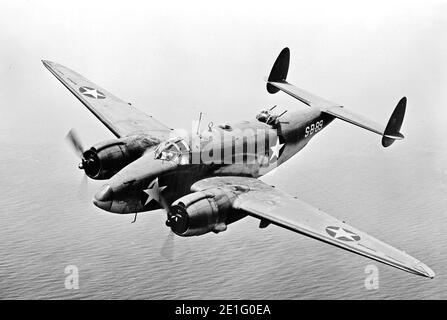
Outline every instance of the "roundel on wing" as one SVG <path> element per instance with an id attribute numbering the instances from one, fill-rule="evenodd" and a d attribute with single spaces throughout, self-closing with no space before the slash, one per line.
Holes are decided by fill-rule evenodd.
<path id="1" fill-rule="evenodd" d="M 353 232 L 347 229 L 341 227 L 335 226 L 329 226 L 327 227 L 326 228 L 326 232 L 332 237 L 338 240 L 347 241 L 349 242 L 354 241 L 358 241 L 361 239 L 360 236 Z"/>
<path id="2" fill-rule="evenodd" d="M 80 93 L 85 96 L 90 98 L 99 99 L 105 99 L 105 95 L 100 91 L 94 88 L 86 86 L 83 86 L 79 88 Z"/>

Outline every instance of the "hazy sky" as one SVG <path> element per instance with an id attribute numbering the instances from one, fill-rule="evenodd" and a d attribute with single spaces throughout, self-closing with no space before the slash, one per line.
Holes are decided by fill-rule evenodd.
<path id="1" fill-rule="evenodd" d="M 278 104 L 286 109 L 303 107 L 299 103 L 281 93 L 273 96 L 266 92 L 263 80 L 280 50 L 287 45 L 291 50 L 289 81 L 310 91 L 343 104 L 380 122 L 385 122 L 400 97 L 407 94 L 409 100 L 406 129 L 417 126 L 422 116 L 427 123 L 423 130 L 433 137 L 446 120 L 445 99 L 447 39 L 447 3 L 440 1 L 258 1 L 254 2 L 228 1 L 211 4 L 207 1 L 150 2 L 134 1 L 8 1 L 0 0 L 0 77 L 1 125 L 0 138 L 9 139 L 20 131 L 45 141 L 49 138 L 63 137 L 70 127 L 76 127 L 89 144 L 112 135 L 41 65 L 40 59 L 47 59 L 66 65 L 172 127 L 190 128 L 190 120 L 197 119 L 200 110 L 206 114 L 205 121 L 224 122 L 253 117 L 262 107 Z"/>

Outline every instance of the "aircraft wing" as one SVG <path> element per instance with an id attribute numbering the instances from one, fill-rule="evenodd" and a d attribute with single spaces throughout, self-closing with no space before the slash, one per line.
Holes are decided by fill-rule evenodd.
<path id="1" fill-rule="evenodd" d="M 158 121 L 151 116 L 146 114 L 134 107 L 113 95 L 104 89 L 90 81 L 81 75 L 70 69 L 57 63 L 45 60 L 42 61 L 45 67 L 91 111 L 117 138 L 135 134 L 148 134 L 159 139 L 163 140 L 167 138 L 171 129 Z"/>
<path id="2" fill-rule="evenodd" d="M 252 216 L 261 219 L 261 226 L 265 226 L 271 223 L 338 247 L 409 272 L 426 277 L 432 278 L 436 275 L 429 267 L 404 252 L 393 247 L 345 223 L 310 205 L 255 178 L 237 177 L 213 177 L 196 182 L 192 187 L 192 191 L 198 191 L 210 188 L 220 188 L 232 190 L 236 190 L 237 196 L 232 208 L 242 210 Z"/>

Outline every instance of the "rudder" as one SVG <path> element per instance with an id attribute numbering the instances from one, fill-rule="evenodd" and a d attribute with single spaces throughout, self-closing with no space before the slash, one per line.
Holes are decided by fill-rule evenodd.
<path id="1" fill-rule="evenodd" d="M 268 82 L 282 82 L 286 80 L 288 72 L 290 59 L 290 51 L 288 46 L 281 51 L 274 64 L 268 78 Z M 267 91 L 272 94 L 276 93 L 280 90 L 267 82 Z"/>
<path id="2" fill-rule="evenodd" d="M 404 137 L 400 132 L 404 117 L 406 109 L 407 98 L 403 97 L 398 103 L 392 114 L 384 131 L 382 139 L 382 146 L 387 147 L 394 143 L 395 140 L 402 140 Z"/>

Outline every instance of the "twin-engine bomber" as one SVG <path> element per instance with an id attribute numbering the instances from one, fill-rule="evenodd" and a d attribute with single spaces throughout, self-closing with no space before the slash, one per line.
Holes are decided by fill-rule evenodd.
<path id="1" fill-rule="evenodd" d="M 226 230 L 228 225 L 249 215 L 258 219 L 260 229 L 273 224 L 414 274 L 432 278 L 436 275 L 429 267 L 413 257 L 339 220 L 293 196 L 261 181 L 260 177 L 285 162 L 306 146 L 311 139 L 337 118 L 380 135 L 383 147 L 389 147 L 393 142 L 404 138 L 400 131 L 403 122 L 407 100 L 404 96 L 396 106 L 386 126 L 378 124 L 347 109 L 343 105 L 326 100 L 286 82 L 290 59 L 290 51 L 285 47 L 277 58 L 267 79 L 267 91 L 272 94 L 282 91 L 308 106 L 303 110 L 289 111 L 276 114 L 274 108 L 263 110 L 252 120 L 214 126 L 210 123 L 207 129 L 200 132 L 199 128 L 188 133 L 180 133 L 165 125 L 68 68 L 56 63 L 43 60 L 45 67 L 68 89 L 115 135 L 117 139 L 99 143 L 85 151 L 74 131 L 70 131 L 68 137 L 81 160 L 79 166 L 90 179 L 109 180 L 95 196 L 93 204 L 106 211 L 121 214 L 135 214 L 164 208 L 167 214 L 166 225 L 178 236 L 198 236 L 211 232 L 218 233 Z"/>

